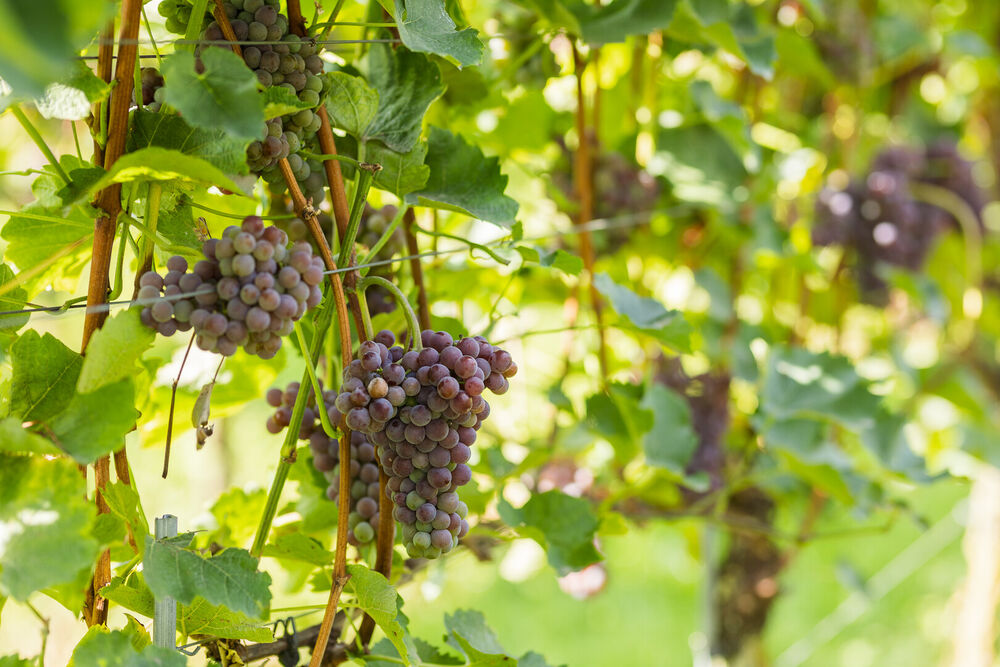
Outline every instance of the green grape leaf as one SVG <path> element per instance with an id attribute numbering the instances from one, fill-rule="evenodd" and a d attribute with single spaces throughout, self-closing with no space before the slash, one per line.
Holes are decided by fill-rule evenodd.
<path id="1" fill-rule="evenodd" d="M 221 130 L 234 137 L 251 140 L 262 137 L 265 121 L 262 96 L 258 92 L 258 80 L 242 59 L 226 49 L 209 48 L 201 52 L 200 59 L 204 66 L 203 74 L 195 72 L 195 55 L 189 51 L 178 51 L 164 58 L 161 70 L 165 80 L 165 103 L 177 109 L 190 125 L 210 130 Z"/>
<path id="2" fill-rule="evenodd" d="M 728 141 L 708 124 L 661 129 L 657 140 L 656 157 L 663 165 L 659 172 L 673 184 L 675 195 L 682 200 L 716 206 L 724 210 L 731 210 L 733 206 L 732 193 L 746 178 L 746 170 L 741 159 L 733 150 Z"/>
<path id="3" fill-rule="evenodd" d="M 125 378 L 114 383 L 105 385 L 90 393 L 72 393 L 70 402 L 63 411 L 48 420 L 48 427 L 58 445 L 80 463 L 87 464 L 122 447 L 125 434 L 134 428 L 137 413 L 134 407 L 135 396 L 132 378 Z M 95 415 L 100 415 L 100 419 L 95 419 Z"/>
<path id="4" fill-rule="evenodd" d="M 366 162 L 379 164 L 383 168 L 374 176 L 374 186 L 392 193 L 402 198 L 409 193 L 419 190 L 427 181 L 430 170 L 424 163 L 428 144 L 419 141 L 408 153 L 400 153 L 393 151 L 377 141 L 372 141 L 367 144 Z"/>
<path id="5" fill-rule="evenodd" d="M 412 51 L 435 54 L 449 58 L 461 66 L 477 65 L 481 62 L 484 46 L 471 27 L 457 32 L 455 23 L 446 10 L 443 0 L 396 0 L 394 14 L 400 38 L 404 44 Z"/>
<path id="6" fill-rule="evenodd" d="M 665 28 L 672 22 L 677 0 L 616 0 L 603 6 L 580 3 L 573 4 L 569 9 L 576 14 L 580 27 L 582 40 L 592 44 L 600 44 L 625 41 L 629 35 L 645 35 Z"/>
<path id="7" fill-rule="evenodd" d="M 470 664 L 484 667 L 496 665 L 518 665 L 517 661 L 508 656 L 491 629 L 487 625 L 483 615 L 480 611 L 458 609 L 452 614 L 446 614 L 444 621 L 448 636 L 448 643 L 458 649 L 467 656 Z"/>
<path id="8" fill-rule="evenodd" d="M 139 620 L 129 614 L 125 614 L 126 618 L 126 625 L 122 631 L 129 636 L 131 645 L 135 651 L 140 652 L 147 646 L 152 645 L 152 639 L 149 633 Z"/>
<path id="9" fill-rule="evenodd" d="M 719 22 L 726 21 L 729 15 L 729 5 L 728 0 L 684 0 L 695 17 L 702 25 L 707 26 Z"/>
<path id="10" fill-rule="evenodd" d="M 38 0 L 29 2 L 0 2 L 0 77 L 19 95 L 34 97 L 43 95 L 47 84 L 62 80 L 73 71 L 79 51 L 91 41 L 113 11 L 115 3 L 104 0 L 81 2 L 74 0 Z"/>
<path id="11" fill-rule="evenodd" d="M 82 600 L 83 587 L 100 549 L 92 534 L 96 511 L 95 506 L 86 499 L 86 482 L 72 462 L 65 458 L 51 459 L 0 454 L 0 533 L 6 537 L 0 543 L 0 594 L 24 601 L 33 592 L 71 582 L 80 584 L 77 596 Z"/>
<path id="12" fill-rule="evenodd" d="M 730 52 L 739 56 L 748 64 L 751 71 L 755 74 L 769 80 L 774 77 L 774 62 L 777 56 L 773 37 L 762 34 L 758 25 L 753 8 L 743 3 L 736 3 L 728 21 L 718 22 L 705 29 L 705 33 L 714 43 Z"/>
<path id="13" fill-rule="evenodd" d="M 25 282 L 23 286 L 33 291 L 33 286 L 52 285 L 55 289 L 75 290 L 80 271 L 90 260 L 89 245 L 98 211 L 87 203 L 68 207 L 59 193 L 66 187 L 66 183 L 47 166 L 48 173 L 37 177 L 30 187 L 36 199 L 13 214 L 0 230 L 0 236 L 8 242 L 4 257 L 22 271 L 40 266 L 47 267 L 38 276 Z M 86 164 L 74 156 L 64 155 L 59 162 L 66 172 L 72 174 L 75 170 L 87 168 Z"/>
<path id="14" fill-rule="evenodd" d="M 54 83 L 47 86 L 43 97 L 34 101 L 35 105 L 41 115 L 46 118 L 55 118 L 67 120 L 82 120 L 88 118 L 92 111 L 91 104 L 106 97 L 112 85 L 97 77 L 94 73 L 81 59 L 74 63 L 73 74 L 60 83 Z"/>
<path id="15" fill-rule="evenodd" d="M 248 492 L 240 488 L 232 488 L 220 495 L 210 509 L 218 527 L 211 535 L 212 539 L 221 544 L 233 544 L 238 545 L 246 543 L 254 535 L 257 525 L 257 519 L 263 511 L 266 504 L 267 493 L 263 488 Z"/>
<path id="16" fill-rule="evenodd" d="M 19 310 L 25 308 L 28 295 L 26 290 L 22 287 L 16 287 L 0 293 L 0 310 L 7 311 Z M 0 330 L 9 334 L 23 326 L 30 320 L 30 314 L 0 316 Z M 0 263 L 0 288 L 16 278 L 13 271 L 6 263 Z"/>
<path id="17" fill-rule="evenodd" d="M 0 656 L 0 667 L 35 667 L 38 662 L 36 659 L 28 659 L 20 658 L 19 654 L 11 654 L 13 655 Z"/>
<path id="18" fill-rule="evenodd" d="M 371 86 L 377 94 L 378 105 L 376 114 L 365 134 L 358 137 L 377 139 L 398 153 L 408 153 L 419 140 L 424 116 L 428 108 L 445 90 L 438 66 L 424 55 L 405 49 L 393 49 L 387 44 L 375 44 L 368 55 Z"/>
<path id="19" fill-rule="evenodd" d="M 518 659 L 518 667 L 552 667 L 542 655 L 530 650 Z M 564 664 L 560 667 L 566 667 Z"/>
<path id="20" fill-rule="evenodd" d="M 138 494 L 133 487 L 120 482 L 106 484 L 102 496 L 112 513 L 122 519 L 131 529 L 137 546 L 140 550 L 144 549 L 144 537 L 149 534 L 149 526 L 143 512 Z"/>
<path id="21" fill-rule="evenodd" d="M 199 237 L 197 224 L 195 220 L 195 211 L 187 197 L 188 193 L 192 186 L 182 181 L 161 185 L 161 202 L 157 232 L 174 245 L 190 249 L 189 255 L 191 259 L 201 259 L 202 255 L 201 250 L 203 243 Z"/>
<path id="22" fill-rule="evenodd" d="M 595 394 L 586 399 L 587 423 L 592 432 L 608 440 L 615 450 L 619 462 L 624 463 L 629 461 L 637 454 L 638 446 L 644 434 L 648 432 L 653 425 L 653 419 L 649 412 L 638 407 L 641 394 L 640 387 L 631 384 L 613 383 L 608 386 L 606 391 Z"/>
<path id="23" fill-rule="evenodd" d="M 271 119 L 286 115 L 293 114 L 297 111 L 314 108 L 309 104 L 299 99 L 297 95 L 285 87 L 279 86 L 272 86 L 265 89 L 262 95 L 264 104 L 263 111 L 265 119 Z"/>
<path id="24" fill-rule="evenodd" d="M 519 208 L 517 202 L 504 194 L 508 179 L 500 170 L 498 157 L 486 158 L 479 147 L 467 143 L 461 136 L 437 127 L 432 127 L 425 164 L 430 168 L 430 174 L 426 184 L 415 196 L 422 205 L 459 211 L 509 229 Z"/>
<path id="25" fill-rule="evenodd" d="M 126 183 L 134 181 L 182 181 L 223 188 L 236 193 L 244 194 L 242 188 L 216 167 L 208 161 L 176 150 L 150 146 L 124 155 L 113 164 L 111 169 L 81 194 L 80 200 L 88 198 L 113 183 Z"/>
<path id="26" fill-rule="evenodd" d="M 639 296 L 628 287 L 614 282 L 607 274 L 601 273 L 594 276 L 594 284 L 600 293 L 608 299 L 615 310 L 632 324 L 638 331 L 656 338 L 663 344 L 681 351 L 688 349 L 689 343 L 690 326 L 679 311 L 668 310 L 659 302 L 652 298 Z"/>
<path id="27" fill-rule="evenodd" d="M 131 130 L 128 140 L 128 151 L 133 152 L 143 148 L 156 147 L 175 150 L 190 156 L 200 158 L 227 174 L 245 174 L 249 172 L 246 162 L 246 147 L 250 140 L 236 137 L 220 129 L 204 129 L 190 126 L 184 119 L 176 115 L 139 110 L 133 113 Z"/>
<path id="28" fill-rule="evenodd" d="M 94 333 L 89 343 L 77 383 L 77 390 L 81 393 L 88 393 L 106 385 L 135 374 L 136 363 L 144 352 L 152 345 L 156 332 L 141 323 L 138 308 L 129 308 L 106 320 L 102 327 Z"/>
<path id="29" fill-rule="evenodd" d="M 653 383 L 647 388 L 640 406 L 652 414 L 653 425 L 651 430 L 643 436 L 642 446 L 648 464 L 664 469 L 679 477 L 684 477 L 684 470 L 699 441 L 692 427 L 691 412 L 687 401 L 677 393 L 659 383 Z"/>
<path id="30" fill-rule="evenodd" d="M 201 596 L 210 604 L 221 605 L 254 618 L 265 618 L 270 602 L 270 574 L 257 571 L 257 561 L 244 549 L 228 548 L 210 558 L 204 558 L 186 548 L 193 536 L 189 534 L 168 540 L 155 540 L 147 536 L 143 562 L 147 584 L 156 596 L 174 596 L 181 604 L 190 605 L 196 596 Z"/>
<path id="31" fill-rule="evenodd" d="M 184 667 L 187 663 L 185 656 L 176 650 L 152 645 L 145 646 L 141 651 L 137 651 L 133 644 L 133 636 L 129 633 L 118 630 L 110 632 L 102 626 L 95 626 L 87 633 L 74 650 L 72 658 L 72 667 Z"/>
<path id="32" fill-rule="evenodd" d="M 300 532 L 293 532 L 278 537 L 274 543 L 266 544 L 263 549 L 262 555 L 280 559 L 297 560 L 320 566 L 328 565 L 333 561 L 334 553 L 326 549 L 316 540 Z"/>
<path id="33" fill-rule="evenodd" d="M 361 564 L 348 564 L 347 569 L 350 578 L 345 587 L 345 591 L 354 595 L 360 608 L 373 619 L 382 630 L 404 660 L 415 664 L 420 661 L 416 649 L 406 632 L 398 617 L 398 594 L 394 588 L 381 573 L 376 572 Z"/>
<path id="34" fill-rule="evenodd" d="M 760 397 L 762 413 L 776 419 L 807 418 L 821 418 L 832 419 L 845 426 L 858 429 L 872 424 L 881 404 L 880 399 L 869 392 L 868 383 L 859 377 L 849 359 L 824 353 L 815 353 L 802 348 L 775 346 L 771 351 L 768 361 L 768 367 Z"/>
<path id="35" fill-rule="evenodd" d="M 498 509 L 503 521 L 523 535 L 533 539 L 546 549 L 548 560 L 560 576 L 600 561 L 601 557 L 593 543 L 599 521 L 588 501 L 555 490 L 533 494 L 523 507 L 516 509 L 504 499 L 500 499 Z"/>
<path id="36" fill-rule="evenodd" d="M 63 453 L 48 440 L 23 428 L 20 419 L 13 417 L 0 418 L 0 452 L 28 454 L 59 455 Z"/>
<path id="37" fill-rule="evenodd" d="M 46 420 L 65 409 L 74 396 L 77 379 L 83 364 L 81 355 L 73 351 L 49 333 L 40 336 L 35 330 L 27 330 L 11 347 L 12 365 L 11 412 L 25 422 Z"/>
<path id="38" fill-rule="evenodd" d="M 368 136 L 367 131 L 378 111 L 380 98 L 378 92 L 372 88 L 360 77 L 337 71 L 326 75 L 330 85 L 330 91 L 326 98 L 325 103 L 331 125 L 344 130 L 356 137 L 361 138 Z M 377 53 L 379 45 L 373 45 L 372 54 Z"/>
<path id="39" fill-rule="evenodd" d="M 521 256 L 525 263 L 535 263 L 541 266 L 557 269 L 568 275 L 578 275 L 584 268 L 583 262 L 581 258 L 564 250 L 558 249 L 551 252 L 540 246 L 533 246 L 519 245 L 514 248 Z"/>

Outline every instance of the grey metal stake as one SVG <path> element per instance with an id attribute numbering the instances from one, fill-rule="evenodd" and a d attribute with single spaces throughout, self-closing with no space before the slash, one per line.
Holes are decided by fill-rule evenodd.
<path id="1" fill-rule="evenodd" d="M 176 601 L 171 597 L 155 598 L 154 607 L 153 640 L 156 645 L 167 648 L 175 648 L 176 636 Z M 178 521 L 175 515 L 166 514 L 155 519 L 155 535 L 156 539 L 176 537 L 178 529 Z"/>

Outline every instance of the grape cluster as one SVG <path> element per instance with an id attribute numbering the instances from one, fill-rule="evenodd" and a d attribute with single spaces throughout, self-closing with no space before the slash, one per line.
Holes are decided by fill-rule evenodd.
<path id="1" fill-rule="evenodd" d="M 207 240 L 203 246 L 204 257 L 189 272 L 187 260 L 180 256 L 173 256 L 167 262 L 168 271 L 164 277 L 151 270 L 140 276 L 139 301 L 145 305 L 141 312 L 142 322 L 167 336 L 194 328 L 198 348 L 231 357 L 241 345 L 249 353 L 265 359 L 272 358 L 281 347 L 282 337 L 291 333 L 295 322 L 310 308 L 318 304 L 322 297 L 319 285 L 323 278 L 323 261 L 313 254 L 309 244 L 300 242 L 287 248 L 287 235 L 275 226 L 266 227 L 259 216 L 247 216 L 240 227 L 228 227 L 221 238 Z"/>
<path id="2" fill-rule="evenodd" d="M 352 432 L 350 450 L 350 475 L 352 480 L 349 519 L 348 542 L 356 546 L 370 543 L 376 535 L 379 518 L 379 470 L 375 455 L 375 449 L 363 432 Z M 326 493 L 330 500 L 338 502 L 340 466 L 338 440 L 327 436 L 322 427 L 315 394 L 310 385 L 307 401 L 298 435 L 300 440 L 307 441 L 313 456 L 313 466 L 321 472 L 329 483 Z M 269 405 L 278 409 L 267 419 L 266 428 L 271 433 L 279 433 L 288 426 L 300 387 L 299 382 L 291 382 L 284 391 L 275 387 L 269 390 L 266 397 Z M 335 391 L 321 389 L 323 405 L 334 424 L 340 419 L 340 415 L 333 406 L 337 395 Z"/>
<path id="3" fill-rule="evenodd" d="M 884 301 L 887 285 L 878 272 L 882 265 L 898 266 L 910 271 L 921 269 L 937 235 L 958 225 L 949 213 L 915 198 L 912 192 L 913 184 L 926 183 L 949 189 L 962 198 L 980 218 L 984 200 L 981 189 L 975 184 L 970 164 L 961 158 L 954 144 L 939 143 L 922 150 L 899 147 L 888 148 L 876 156 L 865 179 L 852 181 L 843 189 L 825 188 L 819 194 L 816 205 L 816 223 L 812 234 L 815 245 L 840 245 L 854 249 L 857 258 L 855 270 L 859 287 L 865 299 L 876 303 Z"/>
<path id="4" fill-rule="evenodd" d="M 164 97 L 164 79 L 156 67 L 143 67 L 140 74 L 141 82 L 141 87 L 142 105 L 150 111 L 158 111 L 162 105 Z"/>
<path id="5" fill-rule="evenodd" d="M 491 410 L 482 393 L 487 389 L 496 394 L 505 394 L 518 368 L 507 351 L 492 346 L 482 337 L 454 339 L 448 333 L 425 330 L 421 336 L 423 349 L 406 351 L 395 345 L 394 335 L 385 329 L 359 347 L 358 355 L 345 370 L 343 383 L 334 405 L 335 415 L 347 429 L 367 434 L 368 441 L 377 447 L 378 459 L 389 478 L 386 493 L 395 502 L 393 517 L 402 524 L 403 541 L 411 557 L 435 558 L 451 550 L 468 531 L 467 509 L 456 490 L 471 480 L 471 470 L 467 464 L 479 429 Z"/>
<path id="6" fill-rule="evenodd" d="M 280 0 L 225 0 L 223 8 L 238 41 L 276 43 L 244 45 L 241 50 L 244 61 L 265 88 L 275 86 L 286 88 L 308 107 L 287 115 L 267 120 L 261 130 L 260 138 L 250 143 L 247 149 L 247 160 L 251 170 L 271 182 L 278 182 L 283 178 L 276 164 L 286 157 L 301 188 L 317 207 L 324 197 L 320 163 L 297 154 L 306 147 L 316 153 L 315 138 L 321 122 L 315 111 L 328 85 L 321 75 L 325 66 L 315 44 L 290 33 L 288 19 L 279 12 Z M 167 20 L 167 30 L 183 34 L 192 6 L 187 0 L 164 0 L 160 5 L 160 12 Z M 226 42 L 221 26 L 206 13 L 207 24 L 201 35 L 202 39 L 211 42 Z M 220 48 L 229 48 L 222 43 L 210 45 Z M 186 17 L 182 22 L 172 19 Z"/>

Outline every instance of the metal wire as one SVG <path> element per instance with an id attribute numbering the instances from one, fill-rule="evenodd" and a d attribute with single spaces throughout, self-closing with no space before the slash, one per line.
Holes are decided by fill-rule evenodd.
<path id="1" fill-rule="evenodd" d="M 517 242 L 531 242 L 576 235 L 585 231 L 596 231 L 637 226 L 647 222 L 656 215 L 672 216 L 689 211 L 691 207 L 674 207 L 641 213 L 628 214 L 611 218 L 599 218 L 573 227 L 569 229 L 529 238 L 522 238 Z M 88 307 L 85 303 L 5 311 L 0 311 L 0 317 L 42 313 L 55 314 L 84 309 L 84 313 L 77 314 L 109 312 L 111 308 L 124 305 L 149 305 L 163 299 L 172 301 L 209 293 L 201 289 L 192 292 L 166 296 L 160 296 L 153 300 L 120 300 Z M 342 274 L 361 269 L 380 267 L 407 261 L 472 251 L 476 249 L 464 245 L 459 247 L 403 256 L 325 271 L 323 275 Z M 500 240 L 479 244 L 491 248 L 501 248 L 510 241 Z"/>

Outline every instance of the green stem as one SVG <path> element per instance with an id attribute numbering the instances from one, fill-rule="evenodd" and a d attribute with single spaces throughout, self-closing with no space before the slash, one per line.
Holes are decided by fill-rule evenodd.
<path id="1" fill-rule="evenodd" d="M 939 208 L 951 215 L 957 221 L 962 232 L 965 252 L 965 266 L 966 284 L 963 296 L 963 306 L 964 314 L 971 319 L 978 319 L 982 311 L 982 233 L 977 215 L 967 202 L 952 191 L 942 187 L 926 183 L 910 181 L 910 190 L 915 199 Z"/>
<path id="2" fill-rule="evenodd" d="M 143 20 L 149 40 L 156 56 L 158 67 L 162 66 L 162 58 L 152 32 L 150 23 L 146 14 L 144 4 L 141 10 Z"/>
<path id="3" fill-rule="evenodd" d="M 389 662 L 394 664 L 409 665 L 410 663 L 398 657 L 386 655 L 370 654 L 358 657 L 366 661 L 376 661 Z M 448 667 L 442 663 L 421 662 L 416 663 L 415 667 Z"/>
<path id="4" fill-rule="evenodd" d="M 406 212 L 409 208 L 409 204 L 403 204 L 399 209 L 397 214 L 378 240 L 369 251 L 360 264 L 367 264 L 373 261 L 378 253 L 390 239 L 401 223 Z M 367 274 L 367 269 L 362 272 Z"/>
<path id="5" fill-rule="evenodd" d="M 408 301 L 399 288 L 387 279 L 377 276 L 366 276 L 357 283 L 356 291 L 360 299 L 366 289 L 372 285 L 378 285 L 389 291 L 394 297 L 398 305 L 403 311 L 406 318 L 413 349 L 418 350 L 422 349 L 420 327 L 417 317 Z M 368 308 L 364 308 L 362 312 L 366 313 Z"/>
<path id="6" fill-rule="evenodd" d="M 76 121 L 71 121 L 70 125 L 72 132 L 75 145 L 76 152 L 79 159 L 83 162 L 82 152 L 79 140 L 79 137 L 76 125 Z"/>
<path id="7" fill-rule="evenodd" d="M 38 131 L 21 109 L 19 105 L 15 104 L 10 107 L 11 112 L 15 117 L 19 123 L 46 158 L 57 174 L 67 184 L 71 183 L 71 179 L 61 166 L 53 153 Z"/>
<path id="8" fill-rule="evenodd" d="M 108 301 L 112 301 L 117 299 L 121 295 L 123 286 L 123 270 L 125 250 L 127 243 L 127 233 L 128 225 L 126 221 L 122 219 L 121 224 L 121 233 L 116 260 L 115 280 L 114 287 L 108 296 Z"/>
<path id="9" fill-rule="evenodd" d="M 280 454 L 279 462 L 255 536 L 250 553 L 255 557 L 260 557 L 276 513 L 279 500 L 292 463 L 299 431 L 309 392 L 300 390 L 297 396 Z M 334 296 L 332 290 L 326 295 L 318 316 L 313 340 L 309 352 L 309 357 L 306 361 L 308 369 L 316 364 L 322 346 L 322 342 L 331 323 L 334 309 Z M 308 370 L 304 373 L 300 387 L 310 381 L 310 374 Z M 322 401 L 321 393 L 317 398 Z"/>
<path id="10" fill-rule="evenodd" d="M 323 393 L 312 363 L 307 358 L 305 366 L 306 372 L 312 385 L 313 391 L 316 397 L 317 409 L 324 432 L 329 438 L 338 438 L 338 431 L 330 424 L 326 406 L 323 399 Z M 301 349 L 304 353 L 308 348 L 300 323 L 296 321 L 294 328 Z"/>
<path id="11" fill-rule="evenodd" d="M 356 296 L 358 300 L 360 313 L 361 313 L 362 323 L 366 340 L 370 340 L 374 338 L 374 331 L 370 313 L 367 302 L 365 290 L 360 288 L 356 290 Z"/>
<path id="12" fill-rule="evenodd" d="M 377 165 L 361 163 L 358 170 L 358 186 L 355 193 L 348 225 L 338 257 L 337 266 L 346 266 L 355 242 L 366 199 L 370 189 L 374 175 L 381 167 Z"/>
<path id="13" fill-rule="evenodd" d="M 326 22 L 322 24 L 315 24 L 310 27 L 309 34 L 316 34 L 315 31 L 318 27 L 325 27 L 324 31 L 317 39 L 317 41 L 326 41 L 329 35 L 331 28 L 336 24 L 335 20 L 339 14 L 346 0 L 337 0 L 336 4 L 331 12 L 330 16 Z M 317 11 L 316 18 L 318 21 L 319 15 Z"/>
<path id="14" fill-rule="evenodd" d="M 186 203 L 192 207 L 201 210 L 223 217 L 243 220 L 246 216 L 244 215 L 231 213 L 212 208 L 193 201 L 194 200 L 186 199 Z M 280 215 L 258 215 L 264 220 L 285 220 L 297 218 L 296 214 L 282 214 Z"/>
<path id="15" fill-rule="evenodd" d="M 344 155 L 334 154 L 328 154 L 314 153 L 309 151 L 301 150 L 297 154 L 306 158 L 323 161 L 330 160 L 335 160 L 350 164 L 357 168 L 361 164 L 359 160 Z"/>
<path id="16" fill-rule="evenodd" d="M 138 111 L 143 110 L 143 98 L 141 74 L 141 60 L 137 57 L 134 64 L 134 71 L 133 75 L 134 79 L 133 84 L 133 95 Z"/>
<path id="17" fill-rule="evenodd" d="M 144 231 L 142 256 L 138 259 L 144 266 L 152 254 L 158 226 L 158 217 L 162 190 L 162 186 L 158 183 L 153 182 L 149 184 L 146 202 L 146 208 L 144 220 L 149 229 L 149 235 Z"/>
<path id="18" fill-rule="evenodd" d="M 190 17 L 185 33 L 184 40 L 188 42 L 187 47 L 188 50 L 194 51 L 201 32 L 205 14 L 207 9 L 208 0 L 193 0 L 193 5 Z"/>
<path id="19" fill-rule="evenodd" d="M 458 241 L 469 246 L 470 250 L 475 249 L 484 252 L 497 262 L 503 265 L 508 265 L 511 261 L 502 257 L 485 245 L 470 241 L 469 239 L 443 232 L 426 230 L 414 224 L 413 229 L 428 236 L 446 238 Z"/>
<path id="20" fill-rule="evenodd" d="M 193 253 L 191 248 L 173 245 L 157 239 L 155 232 L 146 225 L 131 216 L 126 214 L 122 214 L 128 223 L 142 232 L 146 238 L 153 238 L 156 246 L 162 250 L 176 254 L 189 254 Z M 142 254 L 137 247 L 137 254 Z"/>

